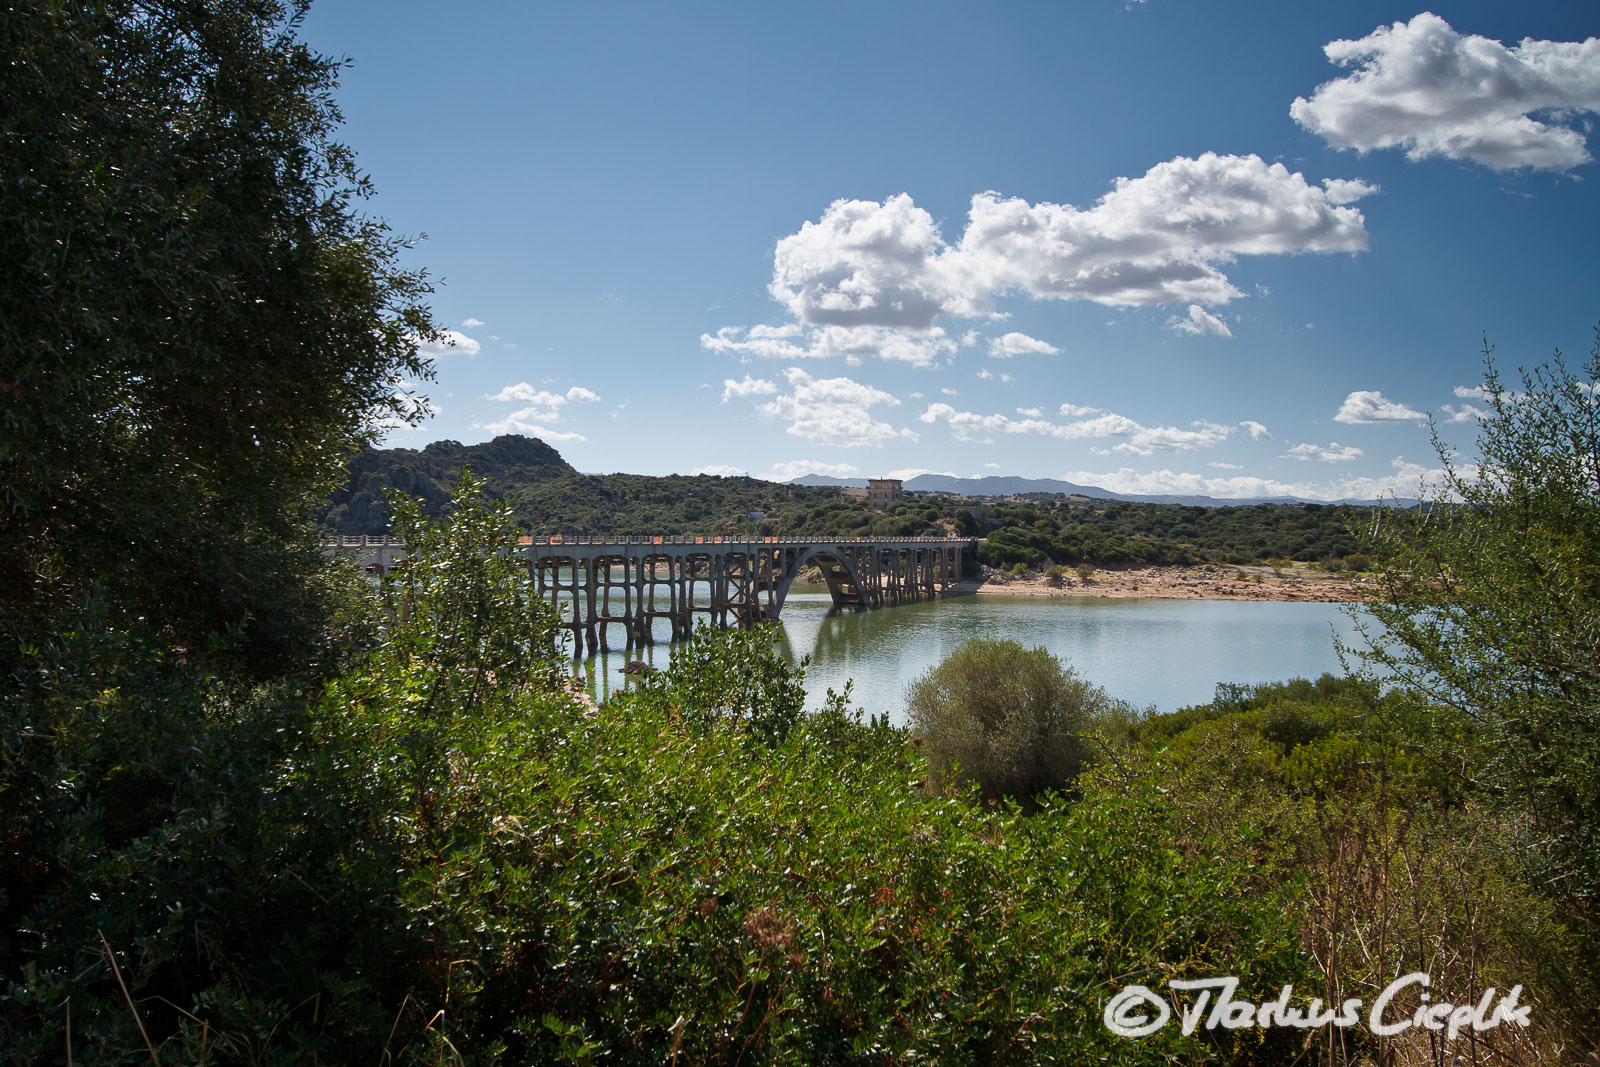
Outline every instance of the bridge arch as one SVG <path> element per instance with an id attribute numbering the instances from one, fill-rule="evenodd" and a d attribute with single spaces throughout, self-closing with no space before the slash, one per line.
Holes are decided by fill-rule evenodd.
<path id="1" fill-rule="evenodd" d="M 806 547 L 786 570 L 776 589 L 770 617 L 774 619 L 779 617 L 788 592 L 803 568 L 814 560 L 819 562 L 835 607 L 857 605 L 869 608 L 868 588 L 848 554 L 837 545 L 821 544 Z M 837 564 L 838 572 L 833 569 L 833 564 Z"/>

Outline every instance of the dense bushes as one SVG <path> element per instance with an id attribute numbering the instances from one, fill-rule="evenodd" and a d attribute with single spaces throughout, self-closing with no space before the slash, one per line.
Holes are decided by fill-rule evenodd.
<path id="1" fill-rule="evenodd" d="M 1350 528 L 1353 509 L 1312 504 L 1296 507 L 1266 505 L 1209 508 L 1154 504 L 1086 502 L 1040 495 L 1025 504 L 1007 502 L 993 505 L 989 518 L 994 527 L 978 550 L 980 562 L 993 566 L 1093 563 L 1107 566 L 1178 565 L 1204 560 L 1229 563 L 1249 563 L 1273 558 L 1317 561 L 1341 559 L 1357 550 L 1358 543 Z"/>
<path id="2" fill-rule="evenodd" d="M 1591 1006 L 1600 1000 L 1600 988 L 1584 963 L 1585 916 L 1560 907 L 1515 844 L 1521 827 L 1475 799 L 1467 785 L 1497 758 L 1471 719 L 1369 681 L 1328 677 L 1256 686 L 1220 685 L 1214 702 L 1132 724 L 1133 745 L 1089 776 L 1098 789 L 1158 780 L 1196 830 L 1219 838 L 1235 832 L 1234 848 L 1249 851 L 1269 882 L 1300 885 L 1293 919 L 1319 975 L 1319 993 L 1372 1000 L 1395 976 L 1421 970 L 1431 975 L 1433 1000 L 1476 1003 L 1487 987 L 1523 986 L 1523 1002 L 1533 1004 L 1531 1030 L 1505 1027 L 1473 1035 L 1472 1046 L 1429 1044 L 1429 1035 L 1411 1032 L 1382 1040 L 1363 1032 L 1326 1033 L 1318 1043 L 1342 1061 L 1425 1063 L 1456 1054 L 1471 1062 L 1563 1062 L 1557 1049 L 1594 1049 L 1598 1036 Z"/>
<path id="3" fill-rule="evenodd" d="M 54 689 L 34 732 L 9 734 L 50 753 L 6 764 L 10 871 L 0 1030 L 13 1063 L 63 1058 L 69 1035 L 75 1063 L 148 1059 L 141 1026 L 163 1062 L 208 1057 L 214 1062 L 430 1062 L 459 1055 L 467 1062 L 849 1062 L 924 1057 L 944 1062 L 1142 1062 L 1185 1045 L 1175 1031 L 1138 1044 L 1111 1037 L 1099 1021 L 1104 1000 L 1128 981 L 1241 969 L 1294 978 L 1305 964 L 1281 919 L 1287 887 L 1263 882 L 1247 857 L 1177 830 L 1183 814 L 1151 784 L 1086 791 L 1081 805 L 1050 801 L 1032 818 L 920 789 L 921 764 L 904 731 L 849 716 L 842 700 L 801 719 L 795 678 L 775 655 L 768 632 L 709 634 L 675 651 L 672 668 L 603 708 L 586 707 L 556 686 L 530 637 L 546 619 L 524 598 L 511 560 L 494 552 L 493 515 L 478 507 L 464 484 L 449 526 L 413 528 L 415 563 L 364 598 L 374 643 L 315 691 L 215 686 L 157 652 L 141 675 L 131 648 L 75 649 L 76 663 L 116 661 L 126 670 Z M 1274 1049 L 1216 1034 L 1204 1044 L 1245 1061 Z"/>
<path id="4" fill-rule="evenodd" d="M 640 679 L 624 704 L 636 710 L 648 703 L 670 721 L 677 721 L 692 729 L 733 728 L 748 731 L 755 739 L 771 744 L 783 741 L 802 719 L 805 695 L 801 679 L 807 662 L 803 660 L 797 673 L 778 650 L 775 623 L 752 630 L 702 628 L 690 643 L 672 648 L 672 670 Z"/>

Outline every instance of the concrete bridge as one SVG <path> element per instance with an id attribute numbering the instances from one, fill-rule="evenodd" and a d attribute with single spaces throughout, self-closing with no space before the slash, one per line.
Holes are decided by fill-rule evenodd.
<path id="1" fill-rule="evenodd" d="M 961 578 L 964 554 L 975 538 L 885 538 L 702 537 L 634 535 L 607 537 L 522 537 L 519 551 L 525 555 L 536 592 L 561 610 L 562 627 L 573 633 L 575 654 L 608 648 L 608 627 L 622 627 L 627 648 L 653 642 L 652 625 L 658 618 L 668 621 L 672 641 L 688 638 L 700 618 L 720 627 L 778 619 L 788 591 L 804 567 L 818 567 L 836 606 L 873 609 L 935 598 Z M 381 573 L 406 559 L 405 544 L 386 538 L 341 537 L 325 543 L 326 552 L 351 555 L 370 572 Z"/>

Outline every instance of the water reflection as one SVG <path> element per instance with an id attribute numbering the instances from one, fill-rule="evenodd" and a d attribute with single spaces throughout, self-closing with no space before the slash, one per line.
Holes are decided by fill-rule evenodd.
<path id="1" fill-rule="evenodd" d="M 794 663 L 802 654 L 812 657 L 806 680 L 809 707 L 819 706 L 828 688 L 840 689 L 853 679 L 855 703 L 903 722 L 905 687 L 968 639 L 979 636 L 1017 640 L 1028 647 L 1044 647 L 1117 697 L 1164 711 L 1209 700 L 1218 682 L 1267 682 L 1340 671 L 1333 635 L 1355 640 L 1354 622 L 1335 604 L 1054 598 L 964 597 L 866 612 L 834 610 L 824 586 L 794 586 L 782 610 L 782 648 Z M 658 644 L 629 651 L 610 650 L 574 666 L 599 701 L 630 683 L 620 670 L 632 658 L 663 669 L 671 658 L 664 623 L 656 629 Z"/>

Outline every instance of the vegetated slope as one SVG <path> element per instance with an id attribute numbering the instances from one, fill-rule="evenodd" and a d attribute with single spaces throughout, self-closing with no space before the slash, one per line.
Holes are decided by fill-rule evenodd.
<path id="1" fill-rule="evenodd" d="M 1295 506 L 1261 505 L 1216 508 L 1178 505 L 1088 501 L 1039 496 L 1029 500 L 991 505 L 985 525 L 992 528 L 979 551 L 980 561 L 995 566 L 1091 563 L 1107 565 L 1176 564 L 1203 561 L 1244 564 L 1273 558 L 1327 563 L 1356 555 L 1359 548 L 1354 529 L 1364 521 L 1361 511 L 1345 506 L 1308 504 Z"/>
<path id="2" fill-rule="evenodd" d="M 348 483 L 330 502 L 324 521 L 333 533 L 379 535 L 389 528 L 383 490 L 391 487 L 421 500 L 425 514 L 440 515 L 463 465 L 487 481 L 490 495 L 510 506 L 517 526 L 532 534 L 634 534 L 850 537 L 963 535 L 987 537 L 978 559 L 993 566 L 1091 563 L 1104 566 L 1209 562 L 1244 563 L 1273 558 L 1334 561 L 1357 552 L 1350 509 L 1319 505 L 1227 507 L 1213 508 L 1098 500 L 1052 494 L 978 504 L 945 494 L 910 494 L 881 511 L 832 487 L 769 482 L 748 477 L 609 475 L 582 475 L 542 441 L 508 435 L 478 446 L 442 441 L 421 449 L 368 450 L 352 459 Z"/>
<path id="3" fill-rule="evenodd" d="M 822 512 L 832 509 L 858 513 L 870 520 L 871 512 L 861 501 L 841 497 L 836 488 L 783 485 L 747 477 L 610 475 L 582 475 L 544 441 L 506 434 L 484 444 L 466 446 L 453 441 L 436 442 L 419 451 L 410 449 L 365 450 L 351 459 L 346 486 L 331 497 L 323 524 L 333 533 L 379 535 L 389 530 L 389 514 L 383 490 L 395 489 L 420 500 L 426 515 L 437 516 L 447 509 L 452 488 L 464 466 L 486 481 L 490 496 L 510 506 L 517 526 L 534 534 L 581 533 L 608 534 L 639 533 L 714 535 L 761 532 L 823 532 Z M 772 514 L 772 521 L 749 518 Z"/>

